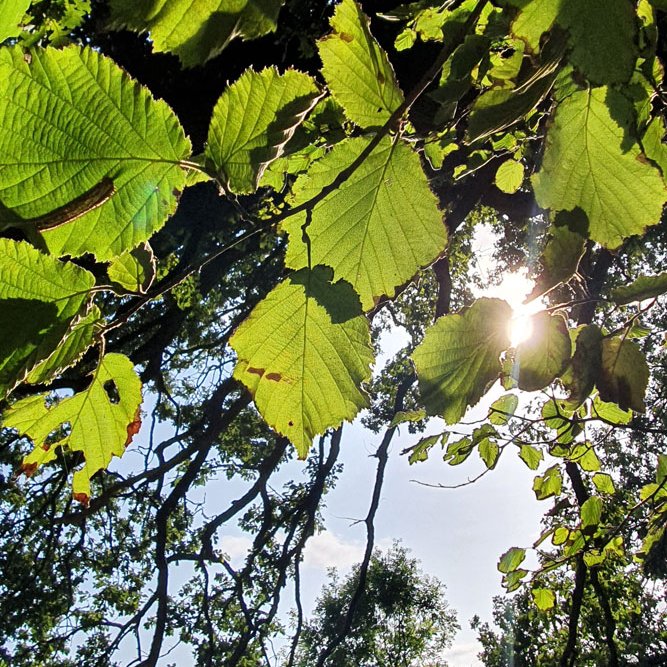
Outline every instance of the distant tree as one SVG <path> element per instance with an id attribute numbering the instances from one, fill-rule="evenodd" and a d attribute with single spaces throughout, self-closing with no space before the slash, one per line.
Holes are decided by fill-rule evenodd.
<path id="1" fill-rule="evenodd" d="M 409 556 L 409 550 L 396 543 L 385 553 L 376 550 L 370 561 L 364 592 L 360 595 L 353 618 L 348 622 L 347 611 L 359 589 L 360 569 L 357 565 L 348 576 L 341 579 L 335 569 L 330 572 L 330 580 L 317 601 L 312 619 L 306 623 L 300 637 L 295 664 L 301 667 L 314 665 L 324 646 L 335 646 L 326 665 L 333 667 L 444 667 L 447 663 L 441 656 L 443 650 L 450 646 L 455 632 L 459 628 L 455 612 L 450 609 L 444 596 L 446 588 L 440 581 L 421 572 L 418 560 Z M 349 622 L 349 632 L 344 632 Z"/>

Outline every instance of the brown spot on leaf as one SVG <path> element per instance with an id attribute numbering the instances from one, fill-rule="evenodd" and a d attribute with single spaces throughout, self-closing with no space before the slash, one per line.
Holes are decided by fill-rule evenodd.
<path id="1" fill-rule="evenodd" d="M 294 423 L 291 419 L 288 423 L 289 426 L 294 426 Z"/>
<path id="2" fill-rule="evenodd" d="M 128 424 L 127 429 L 127 437 L 124 446 L 127 447 L 131 442 L 133 438 L 139 431 L 141 427 L 142 423 L 141 419 L 140 408 L 137 408 L 135 415 L 134 420 Z"/>
<path id="3" fill-rule="evenodd" d="M 248 373 L 257 375 L 261 378 L 264 374 L 266 370 L 262 368 L 248 367 L 247 370 Z"/>
<path id="4" fill-rule="evenodd" d="M 44 451 L 48 452 L 50 448 L 50 444 L 47 443 L 43 443 L 41 447 Z"/>
<path id="5" fill-rule="evenodd" d="M 379 85 L 384 85 L 385 81 L 385 79 L 384 75 L 380 72 L 378 72 L 377 76 L 378 82 L 381 84 Z"/>
<path id="6" fill-rule="evenodd" d="M 172 191 L 173 196 L 178 199 L 181 196 L 182 192 L 178 188 L 174 188 Z"/>
<path id="7" fill-rule="evenodd" d="M 24 464 L 21 467 L 21 473 L 25 474 L 27 478 L 28 477 L 31 477 L 34 473 L 36 470 L 38 466 L 39 465 L 35 462 L 36 463 Z"/>
<path id="8" fill-rule="evenodd" d="M 278 382 L 282 379 L 282 375 L 279 373 L 272 373 L 274 372 L 266 374 L 266 379 L 268 380 L 272 380 L 270 381 Z"/>
<path id="9" fill-rule="evenodd" d="M 354 36 L 344 32 L 339 33 L 339 35 L 342 40 L 348 43 L 354 41 Z"/>
<path id="10" fill-rule="evenodd" d="M 74 500 L 82 504 L 86 509 L 89 505 L 90 499 L 87 493 L 74 493 L 73 496 Z"/>

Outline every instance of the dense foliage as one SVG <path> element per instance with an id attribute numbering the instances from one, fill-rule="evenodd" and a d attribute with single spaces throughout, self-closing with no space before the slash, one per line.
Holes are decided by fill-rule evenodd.
<path id="1" fill-rule="evenodd" d="M 363 612 L 363 589 L 372 581 L 374 526 L 390 444 L 398 428 L 421 431 L 430 417 L 442 417 L 449 428 L 422 439 L 406 452 L 415 464 L 441 451 L 445 464 L 458 465 L 476 451 L 489 471 L 513 451 L 536 473 L 533 489 L 539 500 L 555 499 L 533 546 L 537 567 L 525 568 L 526 547 L 512 547 L 497 566 L 531 637 L 536 664 L 657 664 L 665 658 L 664 591 L 667 513 L 662 295 L 667 292 L 663 207 L 667 198 L 663 75 L 667 5 L 661 0 L 481 0 L 310 3 L 303 0 L 37 0 L 0 1 L 0 369 L 2 494 L 0 510 L 2 658 L 9 664 L 113 664 L 129 646 L 140 665 L 156 665 L 177 636 L 203 665 L 274 665 L 268 642 L 284 632 L 278 608 L 282 589 L 295 581 L 296 629 L 286 664 L 295 664 L 303 620 L 299 598 L 300 565 L 307 540 L 320 527 L 323 502 L 338 475 L 342 425 L 367 408 L 365 423 L 383 435 L 366 523 L 368 541 L 364 559 L 349 582 L 348 631 Z M 475 274 L 470 240 L 483 224 L 497 234 L 496 273 L 525 266 L 537 283 L 531 298 L 543 298 L 531 338 L 513 347 L 507 330 L 513 311 L 504 299 L 471 297 Z M 237 523 L 253 542 L 243 566 L 236 570 L 218 546 L 223 527 Z M 381 333 L 394 325 L 405 327 L 411 342 L 383 368 L 372 372 Z M 454 427 L 498 380 L 506 391 L 473 430 L 459 438 Z M 514 640 L 478 624 L 488 665 Z M 322 665 L 347 641 L 345 631 L 330 636 L 310 664 Z M 239 495 L 211 504 L 202 490 L 228 479 Z M 273 482 L 294 457 L 307 460 L 291 482 Z"/>

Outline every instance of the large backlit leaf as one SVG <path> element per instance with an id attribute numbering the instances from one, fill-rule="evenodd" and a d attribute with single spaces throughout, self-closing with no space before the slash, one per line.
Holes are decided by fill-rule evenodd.
<path id="1" fill-rule="evenodd" d="M 29 224 L 76 200 L 102 183 L 109 182 L 115 191 L 106 202 L 82 214 L 76 219 L 43 234 L 49 249 L 53 254 L 77 256 L 90 251 L 100 259 L 108 259 L 147 240 L 163 224 L 176 207 L 177 190 L 184 188 L 185 172 L 177 163 L 190 153 L 190 146 L 176 117 L 164 102 L 156 100 L 109 59 L 88 48 L 69 47 L 62 50 L 35 50 L 25 57 L 22 48 L 0 50 L 0 224 Z"/>
<path id="2" fill-rule="evenodd" d="M 19 26 L 25 14 L 29 7 L 31 0 L 0 0 L 0 43 L 8 39 L 8 38 L 15 37 L 19 34 L 20 30 Z"/>
<path id="3" fill-rule="evenodd" d="M 547 135 L 547 145 L 541 170 L 533 179 L 536 198 L 540 206 L 557 210 L 572 210 L 578 206 L 588 215 L 590 238 L 609 248 L 616 248 L 629 236 L 643 233 L 646 227 L 660 222 L 663 204 L 667 198 L 660 173 L 644 159 L 638 145 L 631 140 L 617 121 L 622 118 L 630 122 L 632 109 L 621 95 L 610 89 L 604 87 L 575 92 L 560 103 L 557 109 L 553 124 Z"/>
<path id="4" fill-rule="evenodd" d="M 516 348 L 515 363 L 518 370 L 518 388 L 528 391 L 535 391 L 545 388 L 563 372 L 571 356 L 571 342 L 566 323 L 563 317 L 557 314 L 553 316 L 546 312 L 535 315 L 532 319 L 533 331 L 530 337 Z"/>
<path id="5" fill-rule="evenodd" d="M 296 215 L 288 219 L 284 226 L 291 236 L 286 259 L 288 267 L 297 268 L 308 266 L 308 247 L 303 241 L 302 225 L 306 224 L 312 264 L 324 264 L 333 267 L 335 276 L 350 282 L 361 298 L 363 309 L 370 309 L 382 295 L 393 296 L 396 288 L 411 279 L 418 270 L 434 261 L 446 246 L 446 232 L 435 196 L 430 190 L 417 154 L 405 143 L 385 138 L 380 144 L 344 184 L 315 205 L 311 212 Z M 313 164 L 307 173 L 299 177 L 294 187 L 293 205 L 297 205 L 315 198 L 324 187 L 333 182 L 340 171 L 350 165 L 368 144 L 366 137 L 341 142 L 326 156 Z"/>
<path id="6" fill-rule="evenodd" d="M 602 334 L 598 326 L 594 325 L 585 325 L 576 334 L 576 347 L 568 368 L 562 379 L 563 385 L 568 392 L 567 407 L 573 410 L 580 406 L 592 391 L 600 371 Z"/>
<path id="7" fill-rule="evenodd" d="M 75 498 L 86 503 L 90 497 L 90 478 L 99 470 L 107 468 L 113 456 L 122 456 L 127 445 L 139 428 L 139 409 L 141 402 L 141 383 L 130 360 L 122 354 L 109 353 L 103 358 L 93 375 L 90 386 L 86 390 L 48 406 L 45 395 L 33 396 L 19 401 L 6 411 L 3 422 L 4 427 L 17 429 L 21 435 L 29 437 L 36 447 L 23 461 L 23 471 L 30 475 L 42 464 L 55 458 L 55 449 L 59 446 L 84 453 L 85 465 L 74 473 L 73 490 Z M 59 429 L 65 430 L 54 437 L 48 437 Z"/>
<path id="8" fill-rule="evenodd" d="M 641 276 L 631 283 L 631 284 L 613 289 L 611 293 L 611 299 L 616 303 L 620 305 L 625 305 L 632 302 L 645 300 L 654 298 L 667 292 L 667 273 L 663 273 L 655 276 Z"/>
<path id="9" fill-rule="evenodd" d="M 501 369 L 499 354 L 509 346 L 508 325 L 511 315 L 511 308 L 504 300 L 481 298 L 462 314 L 444 316 L 428 329 L 422 342 L 414 351 L 413 358 L 417 371 L 421 397 L 430 415 L 443 415 L 448 423 L 457 423 L 463 416 L 467 406 L 476 404 L 492 382 L 499 377 Z"/>
<path id="10" fill-rule="evenodd" d="M 236 193 L 252 193 L 257 187 L 257 183 L 267 165 L 281 154 L 283 148 L 307 113 L 316 103 L 319 92 L 313 79 L 304 73 L 290 70 L 281 75 L 275 68 L 268 68 L 259 73 L 248 70 L 222 94 L 215 106 L 208 136 L 206 156 L 227 188 Z"/>
<path id="11" fill-rule="evenodd" d="M 304 269 L 293 274 L 274 289 L 253 311 L 232 336 L 230 343 L 237 353 L 238 361 L 234 374 L 251 391 L 258 409 L 267 423 L 294 444 L 301 458 L 306 457 L 313 438 L 327 429 L 338 426 L 345 420 L 351 421 L 368 400 L 360 385 L 370 379 L 370 366 L 373 361 L 368 322 L 362 314 L 358 298 L 348 284 L 342 281 L 331 284 L 331 271 L 326 267 L 317 267 L 311 271 Z"/>
<path id="12" fill-rule="evenodd" d="M 383 125 L 402 102 L 403 96 L 396 82 L 394 73 L 385 53 L 369 32 L 368 20 L 355 0 L 341 0 L 330 22 L 334 32 L 320 40 L 318 47 L 323 64 L 322 73 L 333 96 L 343 107 L 349 119 L 364 128 Z"/>
<path id="13" fill-rule="evenodd" d="M 623 410 L 631 409 L 637 412 L 644 412 L 645 408 L 644 399 L 649 377 L 649 369 L 644 355 L 635 342 L 618 337 L 603 339 L 602 344 L 601 371 L 597 381 L 600 398 L 604 401 L 616 403 Z"/>
<path id="14" fill-rule="evenodd" d="M 70 263 L 65 263 L 38 251 L 28 244 L 0 238 L 0 400 L 38 363 L 50 355 L 57 347 L 67 332 L 71 322 L 82 310 L 95 281 L 92 274 Z"/>
<path id="15" fill-rule="evenodd" d="M 132 29 L 138 32 L 148 31 L 156 51 L 175 53 L 187 68 L 200 64 L 220 53 L 234 38 L 253 39 L 274 31 L 277 26 L 277 17 L 284 0 L 110 0 L 112 26 Z"/>

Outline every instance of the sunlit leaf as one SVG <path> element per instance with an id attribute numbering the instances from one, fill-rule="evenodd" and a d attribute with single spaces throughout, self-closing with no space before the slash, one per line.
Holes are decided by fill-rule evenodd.
<path id="1" fill-rule="evenodd" d="M 590 443 L 586 442 L 575 445 L 572 450 L 569 459 L 575 462 L 584 470 L 588 472 L 596 472 L 600 470 L 601 463 L 593 447 Z"/>
<path id="2" fill-rule="evenodd" d="M 649 369 L 644 355 L 635 342 L 618 337 L 604 339 L 602 343 L 602 357 L 601 370 L 597 383 L 600 397 L 603 401 L 616 403 L 622 410 L 632 409 L 637 412 L 644 412 L 645 408 L 644 399 L 649 377 Z"/>
<path id="3" fill-rule="evenodd" d="M 609 474 L 605 473 L 597 473 L 593 475 L 592 480 L 598 492 L 610 495 L 613 495 L 615 492 L 615 488 L 614 483 L 612 478 Z"/>
<path id="4" fill-rule="evenodd" d="M 571 342 L 566 323 L 563 317 L 557 314 L 553 315 L 543 312 L 532 317 L 533 329 L 531 336 L 517 347 L 515 358 L 515 363 L 518 370 L 518 382 L 519 388 L 528 391 L 534 391 L 545 388 L 563 372 L 570 359 L 571 351 Z"/>
<path id="5" fill-rule="evenodd" d="M 478 450 L 480 457 L 488 469 L 494 468 L 498 460 L 500 453 L 499 445 L 495 441 L 485 438 L 478 444 Z"/>
<path id="6" fill-rule="evenodd" d="M 250 194 L 256 190 L 258 181 L 268 164 L 281 155 L 283 148 L 305 116 L 315 104 L 320 93 L 313 79 L 306 74 L 291 69 L 281 75 L 275 68 L 268 68 L 258 73 L 247 69 L 240 78 L 225 90 L 215 105 L 209 130 L 206 157 L 226 188 L 236 193 Z"/>
<path id="7" fill-rule="evenodd" d="M 127 445 L 140 427 L 139 410 L 141 402 L 141 383 L 133 368 L 131 361 L 123 355 L 110 353 L 103 358 L 93 374 L 90 386 L 85 390 L 49 406 L 45 401 L 46 395 L 31 396 L 16 403 L 5 412 L 3 426 L 18 430 L 21 435 L 29 437 L 35 445 L 34 451 L 23 459 L 22 470 L 27 474 L 31 474 L 43 463 L 53 458 L 53 452 L 59 445 L 72 451 L 81 451 L 85 459 L 85 466 L 75 471 L 73 481 L 74 497 L 86 504 L 91 496 L 90 478 L 97 472 L 108 467 L 113 456 L 122 456 Z M 69 427 L 53 441 L 49 437 L 53 432 L 65 426 Z"/>
<path id="8" fill-rule="evenodd" d="M 519 452 L 519 456 L 531 470 L 536 470 L 539 466 L 540 462 L 543 460 L 544 456 L 543 452 L 535 446 L 526 444 L 521 444 Z"/>
<path id="9" fill-rule="evenodd" d="M 592 391 L 600 371 L 602 342 L 602 333 L 597 325 L 584 325 L 577 334 L 575 351 L 567 371 L 562 379 L 565 389 L 570 393 L 567 400 L 569 409 L 575 409 L 580 406 Z"/>
<path id="10" fill-rule="evenodd" d="M 108 201 L 43 234 L 52 254 L 78 256 L 90 251 L 100 260 L 108 259 L 145 241 L 163 225 L 176 206 L 178 191 L 184 187 L 185 173 L 178 163 L 190 154 L 190 146 L 176 117 L 164 102 L 155 100 L 112 61 L 91 48 L 68 47 L 62 50 L 49 49 L 32 51 L 28 59 L 20 48 L 6 48 L 0 52 L 0 224 L 25 224 L 70 203 L 107 179 L 114 189 Z"/>
<path id="11" fill-rule="evenodd" d="M 551 589 L 535 588 L 531 592 L 535 605 L 542 611 L 548 611 L 554 607 L 556 598 L 554 593 Z"/>
<path id="12" fill-rule="evenodd" d="M 584 529 L 598 526 L 601 519 L 603 506 L 602 499 L 596 496 L 587 499 L 580 508 L 580 512 L 582 524 L 582 528 Z"/>
<path id="13" fill-rule="evenodd" d="M 38 251 L 27 243 L 0 238 L 0 355 L 0 399 L 13 389 L 37 363 L 50 356 L 56 349 L 67 332 L 73 319 L 82 313 L 95 281 L 92 274 L 70 263 L 65 263 Z"/>
<path id="14" fill-rule="evenodd" d="M 520 161 L 514 160 L 507 160 L 501 164 L 496 173 L 495 178 L 495 185 L 502 191 L 509 194 L 515 193 L 520 187 L 524 178 L 524 166 Z"/>
<path id="15" fill-rule="evenodd" d="M 348 118 L 363 128 L 383 125 L 402 102 L 403 96 L 396 82 L 395 76 L 386 54 L 370 33 L 368 20 L 355 0 L 343 0 L 336 8 L 331 21 L 333 32 L 319 41 L 318 46 L 323 65 L 322 73 L 333 96 L 342 105 Z"/>
<path id="16" fill-rule="evenodd" d="M 218 54 L 235 38 L 246 40 L 253 39 L 274 31 L 277 26 L 277 17 L 284 0 L 111 0 L 110 5 L 112 26 L 142 32 L 148 31 L 155 51 L 175 53 L 187 68 L 203 63 Z"/>
<path id="17" fill-rule="evenodd" d="M 408 459 L 410 465 L 428 460 L 428 456 L 431 448 L 439 442 L 441 438 L 440 434 L 424 437 L 413 447 L 411 449 Z"/>
<path id="18" fill-rule="evenodd" d="M 275 288 L 237 329 L 230 341 L 238 356 L 234 376 L 246 385 L 252 394 L 258 409 L 267 423 L 294 444 L 300 457 L 306 458 L 313 438 L 327 429 L 338 426 L 345 420 L 351 421 L 360 409 L 367 405 L 367 398 L 360 384 L 370 379 L 370 366 L 373 361 L 368 322 L 362 315 L 358 299 L 348 283 L 341 281 L 331 284 L 331 269 L 317 267 L 311 271 L 304 269 L 293 274 Z"/>
<path id="19" fill-rule="evenodd" d="M 153 282 L 156 273 L 155 258 L 151 247 L 147 243 L 130 251 L 126 251 L 111 261 L 107 271 L 109 279 L 113 285 L 117 285 L 127 292 L 140 293 L 145 293 Z"/>
<path id="20" fill-rule="evenodd" d="M 459 465 L 467 459 L 474 449 L 474 444 L 471 438 L 467 437 L 462 437 L 464 438 L 449 443 L 443 457 L 444 461 L 453 466 Z"/>
<path id="21" fill-rule="evenodd" d="M 593 402 L 592 412 L 592 416 L 597 417 L 611 424 L 617 424 L 622 425 L 630 423 L 633 417 L 633 410 L 623 410 L 615 403 L 602 401 L 599 396 L 596 396 Z"/>
<path id="22" fill-rule="evenodd" d="M 394 427 L 406 422 L 417 422 L 422 420 L 427 417 L 426 412 L 422 409 L 417 410 L 407 411 L 400 411 L 396 413 L 396 414 L 390 423 L 390 427 Z"/>
<path id="23" fill-rule="evenodd" d="M 430 415 L 443 415 L 447 423 L 457 423 L 463 416 L 467 406 L 476 404 L 492 382 L 498 378 L 501 370 L 500 353 L 509 346 L 507 327 L 511 314 L 511 307 L 503 300 L 483 298 L 478 300 L 462 314 L 444 316 L 428 329 L 422 342 L 415 350 L 412 357 L 417 370 L 421 397 Z"/>
<path id="24" fill-rule="evenodd" d="M 495 425 L 503 425 L 507 424 L 515 412 L 518 406 L 519 400 L 517 394 L 505 394 L 498 399 L 490 406 L 489 413 L 489 421 Z"/>
<path id="25" fill-rule="evenodd" d="M 533 484 L 533 490 L 535 493 L 537 500 L 543 500 L 553 496 L 559 496 L 562 490 L 562 475 L 558 465 L 554 465 L 547 469 L 543 475 L 535 477 Z"/>
<path id="26" fill-rule="evenodd" d="M 619 287 L 612 290 L 610 295 L 612 300 L 619 305 L 625 305 L 637 301 L 641 301 L 654 298 L 667 292 L 667 273 L 663 273 L 655 276 L 641 276 L 628 285 Z"/>
<path id="27" fill-rule="evenodd" d="M 16 37 L 20 31 L 20 24 L 31 3 L 31 0 L 0 0 L 0 43 L 12 37 Z"/>
<path id="28" fill-rule="evenodd" d="M 290 237 L 286 258 L 287 266 L 297 269 L 308 266 L 308 248 L 312 265 L 323 264 L 333 267 L 335 277 L 348 281 L 360 296 L 364 311 L 372 308 L 383 295 L 393 296 L 397 287 L 410 280 L 419 269 L 432 263 L 446 246 L 446 231 L 435 197 L 430 190 L 417 153 L 405 143 L 385 138 L 346 182 L 314 206 L 311 211 L 292 216 L 283 224 Z M 368 139 L 358 138 L 339 143 L 322 159 L 314 163 L 307 173 L 299 177 L 294 185 L 292 205 L 296 206 L 317 197 L 323 188 L 332 183 L 341 170 L 349 166 L 367 145 Z M 304 229 L 309 242 L 304 243 Z"/>
<path id="29" fill-rule="evenodd" d="M 626 237 L 643 233 L 646 228 L 659 222 L 666 197 L 666 191 L 660 173 L 643 159 L 639 146 L 626 135 L 626 130 L 617 123 L 619 119 L 628 124 L 632 117 L 632 109 L 629 102 L 614 90 L 602 87 L 574 92 L 559 104 L 551 127 L 547 136 L 547 145 L 540 172 L 532 177 L 536 198 L 540 206 L 556 210 L 571 210 L 579 206 L 588 216 L 590 238 L 611 249 L 618 247 Z"/>
<path id="30" fill-rule="evenodd" d="M 504 574 L 517 570 L 525 558 L 525 549 L 516 547 L 512 547 L 502 555 L 498 563 L 497 567 L 500 572 Z"/>

